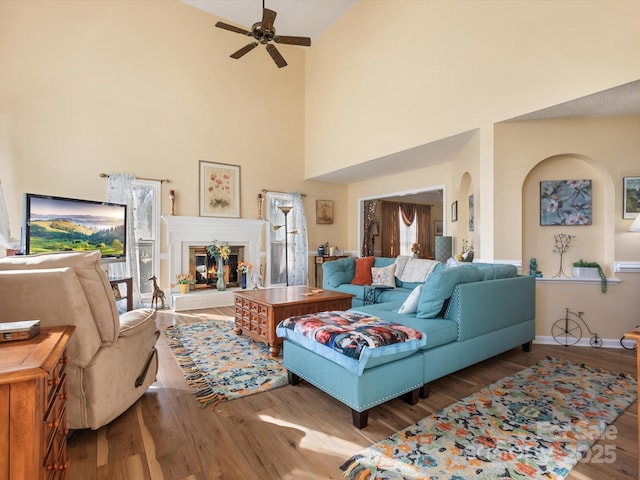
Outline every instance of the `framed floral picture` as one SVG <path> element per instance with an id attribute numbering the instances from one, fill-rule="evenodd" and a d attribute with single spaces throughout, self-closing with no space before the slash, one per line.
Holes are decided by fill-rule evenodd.
<path id="1" fill-rule="evenodd" d="M 579 180 L 553 180 L 540 182 L 540 226 L 561 225 L 592 225 L 592 180 L 588 179 Z"/>
<path id="2" fill-rule="evenodd" d="M 624 177 L 623 182 L 623 219 L 629 219 L 636 218 L 640 212 L 640 177 Z"/>
<path id="3" fill-rule="evenodd" d="M 199 191 L 200 200 L 199 211 L 201 216 L 240 218 L 240 166 L 203 161 L 199 161 L 199 165 L 200 193 Z"/>

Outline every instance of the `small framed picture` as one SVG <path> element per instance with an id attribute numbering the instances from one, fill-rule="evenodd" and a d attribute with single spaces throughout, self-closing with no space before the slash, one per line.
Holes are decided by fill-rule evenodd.
<path id="1" fill-rule="evenodd" d="M 443 234 L 443 221 L 439 220 L 435 220 L 434 223 L 434 235 L 437 236 L 442 236 Z"/>
<path id="2" fill-rule="evenodd" d="M 333 224 L 334 212 L 334 202 L 331 200 L 316 200 L 316 224 Z"/>
<path id="3" fill-rule="evenodd" d="M 637 217 L 640 212 L 640 177 L 624 177 L 623 182 L 623 219 L 632 219 Z"/>
<path id="4" fill-rule="evenodd" d="M 240 218 L 240 166 L 202 161 L 199 162 L 200 168 L 199 172 L 200 184 L 200 216 L 225 217 L 236 218 Z"/>
<path id="5" fill-rule="evenodd" d="M 452 222 L 456 222 L 458 219 L 458 203 L 459 202 L 455 201 L 451 204 L 451 220 Z"/>
<path id="6" fill-rule="evenodd" d="M 469 196 L 468 203 L 468 208 L 469 208 L 468 212 L 469 216 L 468 223 L 468 230 L 471 232 L 475 230 L 475 226 L 474 205 L 474 196 L 473 194 Z"/>

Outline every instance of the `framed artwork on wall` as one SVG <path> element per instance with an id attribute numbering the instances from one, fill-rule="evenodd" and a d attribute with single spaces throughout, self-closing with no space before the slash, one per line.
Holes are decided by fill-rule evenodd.
<path id="1" fill-rule="evenodd" d="M 468 229 L 470 232 L 474 231 L 475 227 L 474 210 L 474 196 L 473 194 L 469 196 L 469 222 Z"/>
<path id="2" fill-rule="evenodd" d="M 623 219 L 632 219 L 637 217 L 640 212 L 640 177 L 624 177 L 623 182 Z"/>
<path id="3" fill-rule="evenodd" d="M 453 222 L 457 222 L 458 218 L 458 202 L 456 201 L 454 201 L 451 206 L 451 221 Z"/>
<path id="4" fill-rule="evenodd" d="M 437 236 L 442 236 L 443 234 L 443 221 L 439 220 L 435 220 L 434 223 L 434 235 Z"/>
<path id="5" fill-rule="evenodd" d="M 333 224 L 334 210 L 334 202 L 331 200 L 316 200 L 316 224 Z"/>
<path id="6" fill-rule="evenodd" d="M 561 225 L 592 225 L 592 180 L 587 179 L 579 180 L 553 180 L 540 182 L 540 226 Z"/>
<path id="7" fill-rule="evenodd" d="M 240 166 L 234 165 L 203 161 L 199 161 L 199 181 L 200 185 L 199 192 L 199 208 L 200 216 L 225 217 L 236 218 L 240 218 Z"/>

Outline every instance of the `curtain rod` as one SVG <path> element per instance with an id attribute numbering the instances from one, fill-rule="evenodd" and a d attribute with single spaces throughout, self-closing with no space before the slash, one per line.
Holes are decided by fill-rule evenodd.
<path id="1" fill-rule="evenodd" d="M 262 189 L 262 193 L 275 193 L 284 194 L 293 193 L 291 192 L 285 192 L 272 190 Z M 307 195 L 303 193 L 299 193 L 302 197 L 306 197 Z"/>
<path id="2" fill-rule="evenodd" d="M 164 183 L 170 183 L 170 180 L 168 179 L 157 179 L 149 178 L 135 177 L 138 178 L 141 180 L 155 181 L 159 181 L 161 184 Z M 109 174 L 103 173 L 101 173 L 98 175 L 102 178 L 109 178 Z"/>

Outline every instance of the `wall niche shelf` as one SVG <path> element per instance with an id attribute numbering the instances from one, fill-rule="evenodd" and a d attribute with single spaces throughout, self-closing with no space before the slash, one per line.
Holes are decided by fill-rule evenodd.
<path id="1" fill-rule="evenodd" d="M 570 283 L 593 284 L 600 285 L 600 279 L 582 279 L 570 277 L 537 277 L 535 282 L 550 283 Z M 621 280 L 617 278 L 607 278 L 607 284 L 612 285 L 621 283 Z"/>

